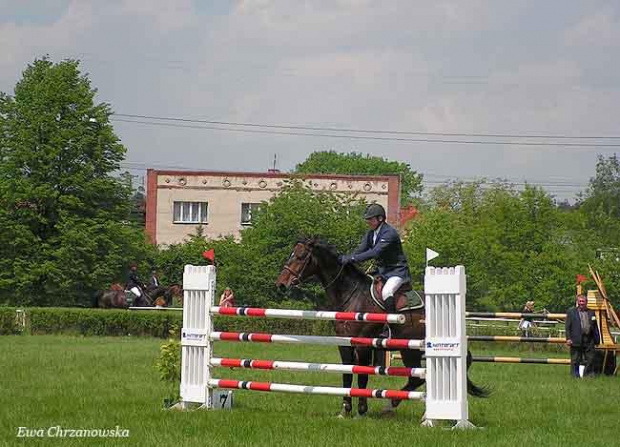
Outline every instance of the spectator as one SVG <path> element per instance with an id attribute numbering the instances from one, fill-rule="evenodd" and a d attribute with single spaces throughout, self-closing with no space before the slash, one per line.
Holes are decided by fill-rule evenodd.
<path id="1" fill-rule="evenodd" d="M 600 335 L 594 311 L 587 309 L 587 298 L 583 295 L 577 295 L 577 306 L 569 309 L 566 316 L 565 328 L 566 344 L 570 347 L 571 365 L 571 375 L 578 377 L 593 375 L 593 364 L 595 353 L 595 345 L 600 343 Z"/>
<path id="2" fill-rule="evenodd" d="M 533 317 L 525 315 L 523 315 L 519 323 L 518 328 L 521 330 L 524 337 L 531 337 L 531 330 L 534 326 Z M 534 313 L 534 307 L 535 301 L 527 301 L 523 309 L 522 310 L 522 314 L 530 314 Z"/>
<path id="3" fill-rule="evenodd" d="M 228 287 L 226 287 L 220 299 L 219 304 L 220 307 L 234 307 L 235 305 L 235 300 L 233 291 Z"/>
<path id="4" fill-rule="evenodd" d="M 160 286 L 161 285 L 159 280 L 158 277 L 157 270 L 153 269 L 151 272 L 151 276 L 149 280 L 149 284 L 148 284 L 150 288 L 156 288 Z"/>

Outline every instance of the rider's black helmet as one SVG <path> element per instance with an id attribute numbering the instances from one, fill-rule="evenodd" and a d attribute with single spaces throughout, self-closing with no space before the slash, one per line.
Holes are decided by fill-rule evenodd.
<path id="1" fill-rule="evenodd" d="M 384 208 L 382 205 L 375 203 L 368 205 L 365 211 L 364 215 L 364 219 L 369 219 L 375 217 L 382 217 L 385 221 L 386 215 L 386 213 Z"/>

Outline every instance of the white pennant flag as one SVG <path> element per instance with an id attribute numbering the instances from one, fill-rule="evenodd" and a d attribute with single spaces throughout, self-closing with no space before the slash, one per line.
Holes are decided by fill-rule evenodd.
<path id="1" fill-rule="evenodd" d="M 435 258 L 439 256 L 439 253 L 438 253 L 433 250 L 429 248 L 426 248 L 426 262 L 428 266 L 428 262 Z"/>

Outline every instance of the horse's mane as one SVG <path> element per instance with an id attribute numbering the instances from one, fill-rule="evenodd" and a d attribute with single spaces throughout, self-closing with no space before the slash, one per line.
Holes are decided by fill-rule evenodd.
<path id="1" fill-rule="evenodd" d="M 340 253 L 336 247 L 332 244 L 318 237 L 312 237 L 299 241 L 304 244 L 310 243 L 316 248 L 318 248 L 321 252 L 326 254 L 334 258 L 338 258 Z M 350 276 L 356 276 L 360 279 L 368 279 L 367 274 L 360 269 L 357 265 L 353 264 L 347 264 L 342 272 Z"/>

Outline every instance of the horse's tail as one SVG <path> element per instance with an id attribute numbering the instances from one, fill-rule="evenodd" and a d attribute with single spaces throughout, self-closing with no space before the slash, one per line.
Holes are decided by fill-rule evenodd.
<path id="1" fill-rule="evenodd" d="M 99 301 L 103 294 L 103 291 L 97 291 L 92 295 L 91 300 L 91 307 L 95 308 L 99 307 Z"/>
<path id="2" fill-rule="evenodd" d="M 492 391 L 487 387 L 480 387 L 476 385 L 472 382 L 468 375 L 467 380 L 467 390 L 468 394 L 476 397 L 485 398 L 489 397 Z M 473 362 L 473 358 L 471 353 L 468 349 L 466 361 L 468 371 Z"/>
<path id="3" fill-rule="evenodd" d="M 468 377 L 467 380 L 467 393 L 473 396 L 482 398 L 486 398 L 490 396 L 491 392 L 487 387 L 480 387 L 474 384 Z"/>

